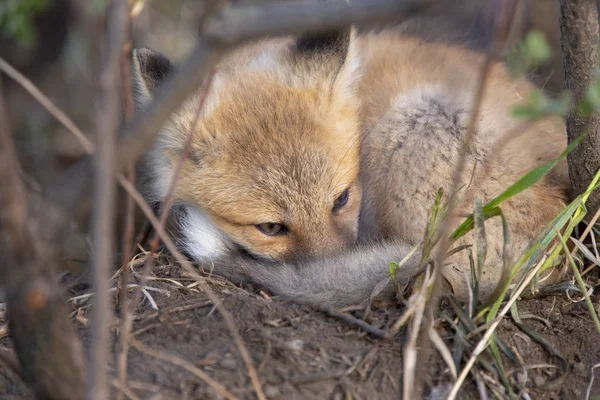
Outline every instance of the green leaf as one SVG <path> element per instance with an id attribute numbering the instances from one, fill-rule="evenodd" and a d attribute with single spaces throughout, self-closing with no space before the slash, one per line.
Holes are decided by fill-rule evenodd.
<path id="1" fill-rule="evenodd" d="M 0 32 L 10 38 L 14 39 L 22 45 L 29 45 L 33 43 L 35 39 L 35 31 L 33 23 L 33 18 L 39 13 L 45 10 L 49 3 L 48 0 L 2 0 L 2 4 L 0 4 Z"/>
<path id="2" fill-rule="evenodd" d="M 400 265 L 396 262 L 393 261 L 389 263 L 389 270 L 392 281 L 393 282 L 395 283 L 396 281 L 396 271 L 399 266 Z"/>
<path id="3" fill-rule="evenodd" d="M 496 208 L 503 202 L 510 198 L 515 196 L 537 183 L 544 177 L 564 158 L 581 142 L 586 134 L 582 134 L 569 145 L 558 157 L 543 165 L 532 170 L 483 207 L 483 214 L 485 219 L 495 216 L 500 215 L 500 210 Z M 454 232 L 451 236 L 452 241 L 460 238 L 473 229 L 474 224 L 472 213 L 466 219 Z"/>
<path id="4" fill-rule="evenodd" d="M 452 241 L 456 240 L 465 235 L 469 232 L 474 228 L 474 219 L 471 213 L 462 224 L 455 230 L 451 236 Z M 486 220 L 493 217 L 501 215 L 501 209 L 496 207 L 488 211 L 483 208 L 483 219 Z"/>
<path id="5" fill-rule="evenodd" d="M 552 51 L 550 46 L 545 37 L 543 32 L 537 30 L 533 30 L 526 35 L 524 39 L 524 47 L 523 51 L 528 55 L 531 65 L 539 65 L 550 59 L 552 55 Z"/>
<path id="6" fill-rule="evenodd" d="M 511 74 L 514 77 L 521 75 L 538 67 L 548 61 L 552 55 L 551 47 L 545 38 L 544 33 L 538 30 L 532 30 L 515 46 L 506 53 L 505 60 Z"/>

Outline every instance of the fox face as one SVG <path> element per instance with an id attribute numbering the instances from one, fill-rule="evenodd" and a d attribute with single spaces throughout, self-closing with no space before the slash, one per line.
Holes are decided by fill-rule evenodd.
<path id="1" fill-rule="evenodd" d="M 181 244 L 195 258 L 214 257 L 233 245 L 255 257 L 281 260 L 333 253 L 353 245 L 356 241 L 362 192 L 359 180 L 360 140 L 359 105 L 354 92 L 359 64 L 352 45 L 354 33 L 349 30 L 335 34 L 297 39 L 280 39 L 257 43 L 227 57 L 217 68 L 211 83 L 187 100 L 166 124 L 146 163 L 151 183 L 147 196 L 160 203 L 166 195 L 176 166 L 190 131 L 192 136 L 188 160 L 184 163 L 175 191 L 175 202 L 185 210 L 180 215 Z M 137 102 L 142 105 L 151 99 L 154 91 L 174 68 L 168 59 L 152 50 L 140 49 L 134 52 L 134 76 Z"/>

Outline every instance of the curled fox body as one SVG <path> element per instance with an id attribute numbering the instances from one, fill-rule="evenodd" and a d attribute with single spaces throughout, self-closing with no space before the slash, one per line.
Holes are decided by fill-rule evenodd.
<path id="1" fill-rule="evenodd" d="M 448 191 L 473 108 L 473 100 L 483 56 L 457 47 L 428 43 L 389 32 L 356 34 L 350 29 L 325 35 L 264 40 L 249 45 L 226 57 L 218 66 L 209 89 L 201 88 L 168 120 L 154 148 L 142 163 L 143 187 L 149 200 L 159 204 L 165 197 L 189 131 L 193 129 L 191 147 L 175 191 L 175 232 L 178 242 L 190 257 L 214 268 L 213 272 L 235 281 L 249 280 L 281 296 L 303 302 L 336 306 L 360 302 L 367 299 L 376 285 L 389 277 L 389 261 L 400 261 L 423 237 L 433 200 L 440 187 Z M 472 211 L 474 198 L 490 201 L 528 171 L 558 156 L 566 145 L 563 120 L 551 117 L 527 126 L 527 132 L 498 146 L 504 136 L 521 123 L 510 116 L 511 107 L 527 98 L 533 87 L 525 80 L 512 81 L 502 64 L 492 65 L 480 110 L 476 135 L 467 152 L 467 166 L 460 182 L 470 189 L 455 210 L 461 214 Z M 502 207 L 510 228 L 511 252 L 518 255 L 563 206 L 569 185 L 566 163 L 562 162 L 539 183 L 507 201 Z M 147 48 L 134 51 L 134 73 L 137 102 L 142 105 L 151 99 L 154 90 L 175 67 L 163 56 Z M 487 259 L 481 283 L 484 297 L 501 279 L 503 234 L 499 218 L 486 221 Z M 465 274 L 470 268 L 465 250 L 450 257 L 442 270 L 457 296 L 467 296 Z M 397 281 L 405 284 L 416 272 L 421 258 L 417 254 L 397 272 Z M 468 234 L 459 244 L 473 243 L 473 237 Z"/>

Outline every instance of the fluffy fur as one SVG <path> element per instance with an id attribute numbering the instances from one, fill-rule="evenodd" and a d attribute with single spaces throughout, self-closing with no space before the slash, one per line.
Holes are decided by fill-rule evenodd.
<path id="1" fill-rule="evenodd" d="M 250 280 L 280 295 L 307 303 L 343 305 L 366 300 L 378 282 L 389 278 L 388 262 L 400 260 L 422 239 L 433 199 L 439 187 L 448 190 L 470 114 L 482 57 L 464 49 L 423 42 L 391 32 L 356 35 L 349 30 L 316 37 L 288 38 L 257 42 L 235 52 L 220 63 L 194 136 L 190 160 L 185 165 L 175 196 L 178 207 L 185 209 L 179 221 L 180 244 L 195 259 L 213 262 L 215 272 L 236 281 Z M 526 80 L 512 82 L 502 64 L 493 65 L 483 100 L 476 139 L 469 150 L 462 183 L 472 188 L 456 212 L 470 212 L 475 196 L 487 202 L 532 169 L 557 156 L 566 145 L 564 121 L 550 117 L 533 125 L 525 135 L 506 143 L 497 155 L 487 152 L 519 122 L 510 117 L 510 108 L 527 97 L 533 88 Z M 511 251 L 518 255 L 561 208 L 569 186 L 566 162 L 561 162 L 548 178 L 502 205 L 511 229 Z M 147 174 L 147 195 L 153 202 L 161 202 L 202 96 L 198 92 L 172 116 L 141 170 Z M 139 103 L 143 105 L 172 66 L 159 54 L 139 49 L 134 56 L 135 77 Z M 501 277 L 502 228 L 498 218 L 486 222 L 488 254 L 482 285 L 484 297 L 491 292 Z M 463 277 L 470 265 L 464 251 L 450 258 L 443 270 L 458 297 L 466 296 L 467 287 Z M 264 223 L 285 224 L 288 233 L 268 237 L 255 226 Z M 419 255 L 415 255 L 397 275 L 404 284 L 417 270 Z M 351 192 L 347 204 L 334 213 L 332 207 L 346 188 Z M 472 243 L 469 234 L 459 244 Z"/>

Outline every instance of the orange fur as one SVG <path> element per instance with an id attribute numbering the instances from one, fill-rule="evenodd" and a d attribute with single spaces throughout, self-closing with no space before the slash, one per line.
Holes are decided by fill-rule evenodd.
<path id="1" fill-rule="evenodd" d="M 448 190 L 460 147 L 473 106 L 472 101 L 483 57 L 460 48 L 423 42 L 387 32 L 345 37 L 318 51 L 309 40 L 306 51 L 293 50 L 294 38 L 257 42 L 229 56 L 220 64 L 193 140 L 190 160 L 185 165 L 175 194 L 178 203 L 202 212 L 222 238 L 258 257 L 292 261 L 306 256 L 319 257 L 338 254 L 358 243 L 386 242 L 412 246 L 422 239 L 433 198 L 439 187 Z M 557 156 L 566 145 L 563 121 L 555 117 L 538 122 L 525 134 L 506 144 L 499 154 L 488 154 L 491 148 L 519 123 L 510 116 L 511 107 L 528 97 L 533 87 L 525 80 L 511 81 L 503 65 L 497 64 L 492 68 L 483 100 L 476 138 L 469 151 L 463 185 L 473 179 L 470 194 L 459 207 L 459 213 L 471 211 L 475 196 L 487 202 L 527 172 Z M 555 172 L 536 186 L 507 202 L 502 208 L 510 223 L 513 252 L 520 252 L 561 208 L 569 182 L 565 163 L 560 163 Z M 156 194 L 168 179 L 164 176 L 174 166 L 198 108 L 199 93 L 173 115 L 149 160 Z M 496 219 L 486 224 L 490 265 L 482 286 L 490 288 L 499 280 L 503 239 L 501 223 Z M 469 264 L 464 255 L 456 255 L 444 270 L 452 282 L 460 281 Z M 254 226 L 265 223 L 283 224 L 290 230 L 286 235 L 267 236 Z M 332 214 L 333 202 L 347 188 L 351 188 L 348 204 Z M 152 67 L 138 65 L 138 86 L 144 88 L 153 84 L 145 81 L 143 69 Z M 453 287 L 457 293 L 466 293 L 464 284 Z M 461 243 L 473 242 L 468 236 Z"/>

